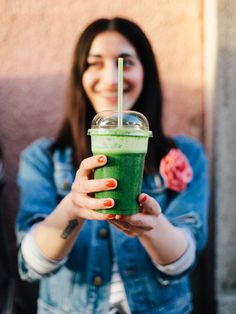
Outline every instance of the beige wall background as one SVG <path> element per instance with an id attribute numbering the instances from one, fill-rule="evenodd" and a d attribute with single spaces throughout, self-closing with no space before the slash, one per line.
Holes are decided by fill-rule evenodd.
<path id="1" fill-rule="evenodd" d="M 119 16 L 126 17 L 138 23 L 146 33 L 152 44 L 158 61 L 164 94 L 164 123 L 165 131 L 171 135 L 183 132 L 204 141 L 203 122 L 204 117 L 203 106 L 203 30 L 202 0 L 119 0 L 115 1 L 103 0 L 98 1 L 90 0 L 46 0 L 33 1 L 29 0 L 0 0 L 0 139 L 4 146 L 7 183 L 4 192 L 4 209 L 6 213 L 6 223 L 9 228 L 13 252 L 14 250 L 14 220 L 17 209 L 17 195 L 15 183 L 19 154 L 22 149 L 36 138 L 43 136 L 53 136 L 59 127 L 63 112 L 64 95 L 73 48 L 79 34 L 89 22 L 99 17 L 108 17 Z"/>

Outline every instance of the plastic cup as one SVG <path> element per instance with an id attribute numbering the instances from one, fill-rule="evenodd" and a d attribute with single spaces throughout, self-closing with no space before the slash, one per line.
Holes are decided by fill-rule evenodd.
<path id="1" fill-rule="evenodd" d="M 103 154 L 107 156 L 107 165 L 95 169 L 94 174 L 94 179 L 109 178 L 117 179 L 118 185 L 115 190 L 104 191 L 95 193 L 95 198 L 113 198 L 115 202 L 114 208 L 103 210 L 98 210 L 98 212 L 109 214 L 120 214 L 131 215 L 137 213 L 139 209 L 138 196 L 141 192 L 145 156 L 147 151 L 148 144 L 148 140 L 152 133 L 149 129 L 149 125 L 147 120 L 143 114 L 133 111 L 123 111 L 122 127 L 118 127 L 118 113 L 113 111 L 104 111 L 97 114 L 92 121 L 91 129 L 87 130 L 91 138 L 92 155 L 98 155 Z"/>

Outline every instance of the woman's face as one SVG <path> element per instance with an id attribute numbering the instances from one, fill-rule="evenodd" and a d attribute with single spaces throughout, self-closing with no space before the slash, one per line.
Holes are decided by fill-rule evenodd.
<path id="1" fill-rule="evenodd" d="M 123 106 L 126 110 L 131 109 L 141 93 L 143 86 L 143 80 L 144 74 L 142 65 L 134 48 L 124 36 L 117 32 L 113 31 L 106 31 L 96 36 L 92 43 L 87 59 L 88 66 L 83 75 L 82 80 L 83 87 L 95 110 L 97 112 L 105 110 L 116 110 L 118 97 L 117 95 L 118 87 L 118 72 L 117 63 L 118 57 L 123 57 L 124 61 L 123 76 Z"/>

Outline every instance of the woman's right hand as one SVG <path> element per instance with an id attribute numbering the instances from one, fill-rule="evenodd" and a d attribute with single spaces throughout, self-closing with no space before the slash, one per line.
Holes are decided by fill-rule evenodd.
<path id="1" fill-rule="evenodd" d="M 107 159 L 104 155 L 100 155 L 87 158 L 82 161 L 76 175 L 75 179 L 73 183 L 71 192 L 67 194 L 47 218 L 37 225 L 35 229 L 35 238 L 37 245 L 42 253 L 47 257 L 53 260 L 60 260 L 69 254 L 78 236 L 85 219 L 92 220 L 101 220 L 114 219 L 115 215 L 106 214 L 95 212 L 99 209 L 107 209 L 114 206 L 114 199 L 97 199 L 93 197 L 94 192 L 115 189 L 117 185 L 117 181 L 111 178 L 95 180 L 93 178 L 93 173 L 94 169 L 106 165 Z"/>
<path id="2" fill-rule="evenodd" d="M 82 161 L 78 170 L 74 181 L 72 185 L 72 190 L 69 195 L 74 206 L 74 212 L 75 216 L 83 219 L 96 220 L 104 220 L 111 219 L 115 217 L 115 215 L 105 214 L 96 212 L 96 210 L 101 209 L 108 209 L 114 207 L 114 200 L 111 198 L 106 198 L 98 199 L 94 198 L 94 193 L 101 191 L 112 190 L 117 187 L 117 182 L 114 178 L 98 179 L 93 179 L 93 172 L 95 168 L 103 166 L 106 164 L 107 160 L 106 156 L 102 155 L 98 155 L 87 158 Z"/>

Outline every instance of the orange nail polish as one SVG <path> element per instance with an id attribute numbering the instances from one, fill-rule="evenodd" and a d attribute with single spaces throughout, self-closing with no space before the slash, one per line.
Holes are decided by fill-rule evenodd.
<path id="1" fill-rule="evenodd" d="M 107 201 L 106 199 L 103 203 L 104 206 L 106 207 L 110 207 L 114 204 L 113 203 L 112 201 L 108 199 Z"/>
<path id="2" fill-rule="evenodd" d="M 98 160 L 99 163 L 103 163 L 104 161 L 104 157 L 103 156 L 99 156 L 97 160 Z"/>
<path id="3" fill-rule="evenodd" d="M 114 188 L 116 185 L 115 181 L 113 180 L 107 180 L 105 184 L 106 186 L 110 188 Z"/>
<path id="4" fill-rule="evenodd" d="M 112 214 L 108 214 L 107 217 L 109 219 L 114 219 L 116 215 Z"/>
<path id="5" fill-rule="evenodd" d="M 143 195 L 141 199 L 142 204 L 143 203 L 147 200 L 147 196 L 145 195 Z"/>

